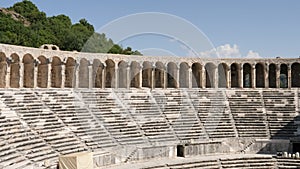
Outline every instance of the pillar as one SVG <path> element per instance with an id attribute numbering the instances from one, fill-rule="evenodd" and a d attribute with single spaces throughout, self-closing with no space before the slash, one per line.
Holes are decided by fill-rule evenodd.
<path id="1" fill-rule="evenodd" d="M 115 77 L 113 78 L 112 79 L 113 82 L 111 82 L 112 84 L 111 88 L 118 88 L 118 79 L 119 81 L 118 76 L 118 64 L 115 64 L 115 68 L 114 73 L 115 73 Z"/>
<path id="2" fill-rule="evenodd" d="M 218 74 L 218 67 L 215 67 L 214 70 L 214 88 L 218 88 L 218 83 L 219 79 Z"/>
<path id="3" fill-rule="evenodd" d="M 38 87 L 37 86 L 38 72 L 38 67 L 36 64 L 34 67 L 34 88 Z"/>
<path id="4" fill-rule="evenodd" d="M 7 65 L 6 79 L 6 88 L 10 88 L 10 75 L 11 69 L 10 65 Z"/>
<path id="5" fill-rule="evenodd" d="M 265 64 L 264 76 L 265 78 L 265 88 L 269 88 L 269 65 L 267 64 Z"/>
<path id="6" fill-rule="evenodd" d="M 89 78 L 88 79 L 89 83 L 89 87 L 90 89 L 94 87 L 93 82 L 93 69 L 92 65 L 90 65 L 88 66 L 89 74 Z"/>
<path id="7" fill-rule="evenodd" d="M 231 88 L 231 71 L 230 66 L 229 68 L 226 72 L 227 77 L 226 82 L 226 88 Z"/>
<path id="8" fill-rule="evenodd" d="M 50 66 L 52 66 L 49 62 L 48 67 L 48 72 L 47 77 L 48 75 L 47 82 L 47 88 L 51 88 L 51 73 L 52 75 L 51 71 L 52 67 Z"/>
<path id="9" fill-rule="evenodd" d="M 291 83 L 292 85 L 291 80 L 291 64 L 286 65 L 288 66 L 288 79 L 287 77 L 288 81 L 288 88 L 291 88 Z"/>
<path id="10" fill-rule="evenodd" d="M 175 85 L 175 88 L 179 88 L 180 86 L 180 66 L 176 65 L 176 70 L 177 68 L 176 73 L 175 78 L 176 76 L 175 83 L 176 81 Z"/>
<path id="11" fill-rule="evenodd" d="M 61 71 L 62 77 L 62 81 L 61 88 L 64 88 L 65 86 L 65 64 L 63 63 L 62 62 L 61 69 L 62 67 Z"/>
<path id="12" fill-rule="evenodd" d="M 240 64 L 240 73 L 239 71 L 240 75 L 239 77 L 240 77 L 239 81 L 240 79 L 240 88 L 243 88 L 243 66 L 244 65 Z"/>
<path id="13" fill-rule="evenodd" d="M 276 88 L 280 88 L 280 65 L 276 65 Z"/>
<path id="14" fill-rule="evenodd" d="M 19 74 L 20 72 L 19 84 L 19 88 L 23 88 L 24 78 L 24 65 L 21 61 L 19 64 L 20 66 Z"/>
<path id="15" fill-rule="evenodd" d="M 138 88 L 142 88 L 142 68 L 143 67 L 139 66 L 139 81 Z"/>
<path id="16" fill-rule="evenodd" d="M 193 77 L 192 72 L 192 68 L 190 65 L 188 71 L 188 77 L 189 75 L 188 80 L 188 88 L 190 88 L 191 90 L 192 86 L 192 75 Z"/>
<path id="17" fill-rule="evenodd" d="M 252 88 L 256 88 L 256 71 L 255 64 L 250 66 L 252 66 L 251 72 L 252 76 Z"/>
<path id="18" fill-rule="evenodd" d="M 156 69 L 155 65 L 156 64 L 152 65 L 151 74 L 151 89 L 154 89 L 155 87 L 155 80 L 156 82 L 155 75 L 155 67 Z"/>
<path id="19" fill-rule="evenodd" d="M 202 66 L 202 72 L 201 70 L 202 76 L 201 74 L 202 78 L 202 86 L 201 84 L 202 88 L 205 88 L 206 86 L 206 75 L 205 66 Z"/>
<path id="20" fill-rule="evenodd" d="M 102 86 L 101 86 L 103 90 L 105 87 L 106 82 L 105 84 L 106 81 L 106 70 L 105 72 L 106 68 L 106 64 L 103 64 L 102 75 L 101 79 L 102 77 Z M 105 63 L 105 62 L 104 61 L 104 63 Z"/>
<path id="21" fill-rule="evenodd" d="M 126 80 L 125 78 L 126 82 L 126 87 L 127 89 L 131 87 L 131 79 L 132 81 L 131 77 L 130 66 L 127 66 L 126 71 Z"/>
<path id="22" fill-rule="evenodd" d="M 76 64 L 75 69 L 75 78 L 74 76 L 75 80 L 75 85 L 74 86 L 76 89 L 79 88 L 79 64 Z"/>
<path id="23" fill-rule="evenodd" d="M 166 70 L 167 69 L 163 70 L 163 79 L 164 77 L 163 82 L 163 88 L 167 88 L 167 77 L 168 79 Z M 166 65 L 165 68 L 167 67 Z"/>

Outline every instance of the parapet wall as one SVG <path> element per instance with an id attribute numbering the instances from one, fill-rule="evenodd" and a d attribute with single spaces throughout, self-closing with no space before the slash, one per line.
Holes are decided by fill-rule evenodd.
<path id="1" fill-rule="evenodd" d="M 24 47 L 0 44 L 0 88 L 52 88 L 68 88 L 72 87 L 77 88 L 127 88 L 131 87 L 166 88 L 285 88 L 300 87 L 300 58 L 295 58 L 288 59 L 280 58 L 245 59 L 229 58 L 191 58 L 187 57 L 153 56 L 134 56 L 110 54 L 100 54 L 59 51 Z"/>

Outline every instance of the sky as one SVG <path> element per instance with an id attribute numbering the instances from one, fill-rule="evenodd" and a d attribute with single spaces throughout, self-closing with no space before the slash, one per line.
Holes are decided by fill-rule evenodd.
<path id="1" fill-rule="evenodd" d="M 267 57 L 274 58 L 278 56 L 283 57 L 300 57 L 300 0 L 294 0 L 205 0 L 166 0 L 162 1 L 154 0 L 118 0 L 80 0 L 76 1 L 72 0 L 31 0 L 37 5 L 40 10 L 44 12 L 49 16 L 63 14 L 67 15 L 71 18 L 73 23 L 77 22 L 82 18 L 87 19 L 95 28 L 98 31 L 104 30 L 112 26 L 115 32 L 121 34 L 131 30 L 138 31 L 137 28 L 146 29 L 138 34 L 131 34 L 120 39 L 114 39 L 112 34 L 110 38 L 123 46 L 130 46 L 134 49 L 140 50 L 147 55 L 153 55 L 157 54 L 166 55 L 179 55 L 181 56 L 192 55 L 196 53 L 200 56 L 208 55 L 212 55 L 213 51 L 217 51 L 221 57 Z M 160 13 L 162 17 L 158 16 L 157 19 L 147 19 L 142 17 L 134 23 L 130 22 L 128 16 L 146 13 L 153 12 Z M 8 7 L 21 0 L 0 0 L 0 7 Z M 121 25 L 113 25 L 113 23 L 120 20 L 131 24 Z M 174 34 L 166 34 L 165 30 L 174 31 L 181 30 Z M 170 17 L 163 21 L 164 16 Z M 199 29 L 198 33 L 192 32 Z M 173 22 L 177 24 L 174 27 Z M 205 45 L 207 46 L 200 50 Z"/>

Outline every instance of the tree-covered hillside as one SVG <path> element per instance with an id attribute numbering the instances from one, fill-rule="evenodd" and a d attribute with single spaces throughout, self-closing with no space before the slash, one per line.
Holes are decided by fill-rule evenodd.
<path id="1" fill-rule="evenodd" d="M 125 54 L 130 55 L 141 55 L 141 53 L 137 51 L 133 51 L 130 47 L 124 49 L 120 46 L 114 43 L 103 34 L 96 33 L 93 26 L 85 19 L 81 19 L 78 23 L 72 24 L 71 19 L 65 15 L 60 15 L 51 17 L 47 17 L 45 13 L 39 10 L 35 4 L 28 0 L 24 0 L 15 4 L 11 7 L 6 9 L 1 7 L 0 12 L 0 43 L 18 45 L 32 47 L 39 47 L 44 44 L 56 44 L 61 50 L 74 51 L 72 50 L 88 52 Z"/>

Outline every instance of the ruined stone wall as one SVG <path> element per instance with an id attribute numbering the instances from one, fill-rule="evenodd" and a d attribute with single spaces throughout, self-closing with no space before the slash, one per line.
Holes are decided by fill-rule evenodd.
<path id="1" fill-rule="evenodd" d="M 254 59 L 246 58 L 242 59 L 232 58 L 199 58 L 177 57 L 163 56 L 159 57 L 147 56 L 134 56 L 111 54 L 100 54 L 73 52 L 32 48 L 0 44 L 0 87 L 3 88 L 48 88 L 52 87 L 57 88 L 71 87 L 80 88 L 126 88 L 133 87 L 137 88 L 141 87 L 154 88 L 285 88 L 300 87 L 300 58 L 268 58 Z"/>

